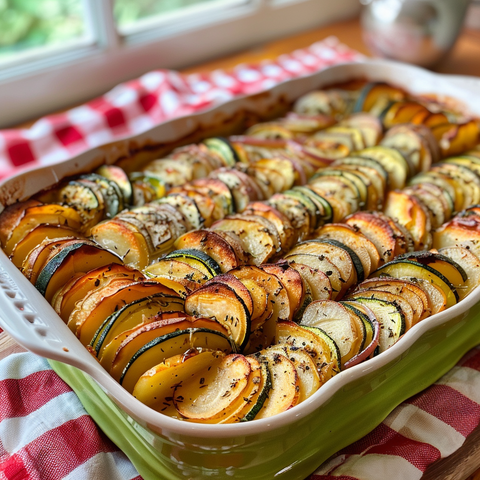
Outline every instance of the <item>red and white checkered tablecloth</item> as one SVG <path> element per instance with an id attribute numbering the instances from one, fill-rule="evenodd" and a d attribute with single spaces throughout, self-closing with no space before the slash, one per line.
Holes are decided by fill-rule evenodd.
<path id="1" fill-rule="evenodd" d="M 19 169 L 58 162 L 92 147 L 129 135 L 142 132 L 166 119 L 200 110 L 239 94 L 256 92 L 286 79 L 310 73 L 330 65 L 344 61 L 361 60 L 361 56 L 338 42 L 334 37 L 260 65 L 241 65 L 230 72 L 217 71 L 200 75 L 187 75 L 161 70 L 151 72 L 136 80 L 118 86 L 100 98 L 61 114 L 49 116 L 38 121 L 29 129 L 0 131 L 0 178 L 8 176 Z M 0 480 L 76 480 L 95 479 L 124 480 L 141 479 L 135 469 L 123 453 L 105 437 L 85 411 L 74 393 L 50 368 L 46 360 L 31 353 L 18 353 L 21 348 L 13 345 L 4 331 L 0 336 L 0 398 Z M 385 421 L 367 436 L 339 452 L 312 475 L 311 480 L 418 480 L 431 463 L 452 453 L 462 446 L 467 436 L 480 424 L 480 347 L 469 352 L 462 361 L 434 385 L 400 405 Z"/>

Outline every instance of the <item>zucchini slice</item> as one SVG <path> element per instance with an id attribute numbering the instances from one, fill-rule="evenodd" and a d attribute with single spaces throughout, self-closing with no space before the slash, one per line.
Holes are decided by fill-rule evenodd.
<path id="1" fill-rule="evenodd" d="M 241 396 L 245 403 L 241 410 L 233 413 L 226 421 L 229 423 L 250 421 L 254 419 L 267 400 L 272 387 L 271 376 L 266 362 L 257 360 L 248 356 L 247 359 L 251 364 L 253 377 L 250 382 L 256 384 L 256 392 L 252 387 L 253 395 L 252 392 L 246 397 Z M 258 377 L 259 381 L 256 380 Z"/>
<path id="2" fill-rule="evenodd" d="M 208 350 L 200 351 L 190 351 L 188 355 L 180 354 L 166 359 L 143 374 L 136 383 L 132 393 L 132 395 L 144 404 L 157 411 L 170 416 L 181 418 L 174 405 L 173 398 L 173 392 L 177 386 L 187 382 L 193 377 L 204 372 L 219 359 L 225 357 L 225 352 Z"/>
<path id="3" fill-rule="evenodd" d="M 62 249 L 45 264 L 34 285 L 46 299 L 50 302 L 56 292 L 62 288 L 72 277 L 79 273 L 85 273 L 96 268 L 116 263 L 121 264 L 122 262 L 120 258 L 114 254 L 98 246 L 87 243 L 75 243 Z"/>
<path id="4" fill-rule="evenodd" d="M 354 107 L 354 112 L 369 112 L 377 116 L 386 108 L 384 107 L 393 101 L 401 101 L 406 97 L 406 93 L 402 90 L 391 86 L 384 82 L 368 82 L 362 89 Z"/>
<path id="5" fill-rule="evenodd" d="M 352 321 L 351 316 L 346 308 L 342 304 L 328 300 L 312 302 L 306 309 L 300 323 L 301 326 L 320 328 L 331 337 L 337 346 L 340 352 L 341 360 L 343 365 L 360 351 L 364 341 L 364 337 L 358 335 L 357 326 Z"/>
<path id="6" fill-rule="evenodd" d="M 85 179 L 72 180 L 58 190 L 58 197 L 57 201 L 68 205 L 77 210 L 84 222 L 84 227 L 88 232 L 88 228 L 96 224 L 101 220 L 105 218 L 105 201 L 100 188 L 96 183 Z"/>
<path id="7" fill-rule="evenodd" d="M 405 323 L 405 332 L 409 330 L 414 324 L 414 315 L 413 308 L 408 301 L 401 296 L 401 295 L 382 290 L 372 288 L 367 290 L 359 289 L 348 296 L 348 299 L 354 300 L 358 297 L 378 299 L 393 303 L 400 310 L 403 315 Z"/>
<path id="8" fill-rule="evenodd" d="M 341 302 L 349 311 L 351 316 L 353 316 L 363 324 L 364 342 L 361 351 L 347 362 L 345 363 L 344 368 L 347 369 L 360 363 L 373 356 L 378 346 L 380 334 L 380 326 L 373 312 L 369 308 L 362 304 L 352 301 Z"/>
<path id="9" fill-rule="evenodd" d="M 354 301 L 365 305 L 373 311 L 380 325 L 380 334 L 378 347 L 380 354 L 395 344 L 398 340 L 405 332 L 405 322 L 403 314 L 400 309 L 392 302 L 387 301 L 375 298 L 363 297 L 356 297 Z"/>
<path id="10" fill-rule="evenodd" d="M 260 352 L 254 356 L 259 361 L 265 361 L 270 372 L 271 384 L 271 388 L 267 398 L 262 407 L 256 415 L 255 419 L 267 418 L 278 414 L 288 410 L 299 403 L 300 395 L 300 386 L 297 371 L 294 364 L 284 355 L 273 350 L 267 349 Z"/>
<path id="11" fill-rule="evenodd" d="M 210 178 L 218 179 L 227 185 L 232 193 L 234 204 L 234 212 L 242 212 L 247 206 L 250 201 L 256 200 L 257 196 L 255 192 L 252 188 L 249 182 L 245 180 L 243 172 L 233 169 L 222 168 L 214 171 L 210 174 Z"/>
<path id="12" fill-rule="evenodd" d="M 205 139 L 202 143 L 210 150 L 214 152 L 219 155 L 226 166 L 231 167 L 235 166 L 236 163 L 240 161 L 237 153 L 233 147 L 228 139 L 223 137 L 214 137 Z"/>
<path id="13" fill-rule="evenodd" d="M 408 178 L 416 173 L 413 167 L 400 152 L 392 148 L 381 146 L 375 146 L 363 150 L 357 153 L 360 156 L 378 161 L 387 172 L 388 176 L 388 186 L 392 189 L 400 189 L 405 186 Z"/>
<path id="14" fill-rule="evenodd" d="M 122 192 L 119 187 L 118 184 L 112 181 L 107 178 L 96 173 L 90 173 L 79 176 L 79 180 L 87 180 L 93 182 L 98 185 L 105 203 L 105 218 L 113 218 L 118 213 L 124 209 L 124 201 Z"/>
<path id="15" fill-rule="evenodd" d="M 221 272 L 225 273 L 232 269 L 237 267 L 240 263 L 234 248 L 220 235 L 216 232 L 208 230 L 197 230 L 185 234 L 176 240 L 175 247 L 181 250 L 190 250 L 192 249 L 201 251 L 214 260 L 220 268 Z"/>
<path id="16" fill-rule="evenodd" d="M 363 264 L 360 258 L 357 254 L 356 251 L 351 248 L 345 244 L 335 239 L 325 239 L 319 238 L 321 239 L 315 239 L 311 241 L 315 241 L 343 249 L 350 257 L 352 261 L 356 275 L 356 282 L 362 282 L 366 275 L 363 266 Z"/>
<path id="17" fill-rule="evenodd" d="M 324 198 L 313 190 L 307 186 L 297 186 L 292 189 L 301 193 L 305 196 L 309 198 L 316 206 L 318 210 L 317 217 L 316 228 L 326 223 L 330 223 L 333 219 L 333 212 L 331 204 Z"/>
<path id="18" fill-rule="evenodd" d="M 244 348 L 248 341 L 251 329 L 251 317 L 250 312 L 241 297 L 237 294 L 233 288 L 225 284 L 217 283 L 204 286 L 188 295 L 185 301 L 185 310 L 189 315 L 211 318 L 215 320 L 225 327 L 229 332 L 232 339 L 240 351 Z"/>
<path id="19" fill-rule="evenodd" d="M 349 213 L 358 211 L 363 201 L 359 191 L 357 185 L 344 174 L 347 172 L 336 171 L 337 173 L 330 172 L 329 174 L 322 175 L 314 179 L 309 182 L 312 189 L 326 199 L 331 204 L 332 198 L 337 198 L 346 202 L 349 207 Z M 334 221 L 338 221 L 337 220 L 334 216 Z M 335 211 L 333 204 L 332 207 Z"/>
<path id="20" fill-rule="evenodd" d="M 151 341 L 157 338 L 171 333 L 177 331 L 185 330 L 191 328 L 204 328 L 217 331 L 228 337 L 228 331 L 217 322 L 210 319 L 199 318 L 197 319 L 180 314 L 178 312 L 163 312 L 156 315 L 156 320 L 149 323 L 139 325 L 118 335 L 114 338 L 106 345 L 104 344 L 99 350 L 97 357 L 101 365 L 109 372 L 111 372 L 114 360 L 117 356 L 122 359 L 123 364 L 122 369 L 130 357 L 141 347 Z M 189 351 L 184 353 L 185 355 L 195 352 Z"/>
<path id="21" fill-rule="evenodd" d="M 422 252 L 413 252 L 402 255 L 396 258 L 399 260 L 405 259 L 420 263 L 421 264 L 430 266 L 446 277 L 455 288 L 461 287 L 468 278 L 466 273 L 462 266 L 450 258 L 439 253 L 424 251 Z"/>
<path id="22" fill-rule="evenodd" d="M 74 236 L 72 237 L 66 237 L 55 239 L 45 239 L 37 246 L 30 251 L 22 264 L 21 270 L 23 275 L 34 285 L 36 281 L 46 263 L 64 247 L 70 245 L 84 243 L 82 242 L 93 244 L 93 243 L 86 240 L 79 239 Z"/>
<path id="23" fill-rule="evenodd" d="M 472 170 L 464 165 L 447 163 L 438 163 L 432 167 L 430 171 L 443 174 L 449 177 L 459 185 L 456 191 L 456 196 L 458 190 L 461 190 L 463 197 L 463 204 L 462 209 L 467 208 L 472 205 L 476 204 L 480 202 L 480 177 Z"/>
<path id="24" fill-rule="evenodd" d="M 415 125 L 396 125 L 386 132 L 385 136 L 380 143 L 381 145 L 395 149 L 410 159 L 415 168 L 416 173 L 429 170 L 434 158 L 427 142 L 421 134 L 417 130 Z"/>
<path id="25" fill-rule="evenodd" d="M 181 249 L 170 253 L 163 258 L 168 259 L 174 259 L 191 265 L 205 273 L 206 276 L 212 277 L 221 274 L 221 269 L 217 262 L 211 257 L 202 251 L 193 249 Z"/>
<path id="26" fill-rule="evenodd" d="M 319 210 L 317 205 L 318 203 L 313 200 L 310 195 L 298 189 L 291 189 L 282 193 L 287 197 L 289 197 L 298 200 L 308 214 L 310 220 L 308 225 L 315 226 L 320 225 L 321 219 L 323 214 L 323 210 Z"/>
<path id="27" fill-rule="evenodd" d="M 445 293 L 448 308 L 454 305 L 458 302 L 459 298 L 454 286 L 439 272 L 433 268 L 427 265 L 423 265 L 409 260 L 395 260 L 381 267 L 371 275 L 374 277 L 385 276 L 385 275 L 397 278 L 402 278 L 402 277 L 423 279 L 432 283 L 441 289 Z"/>
<path id="28" fill-rule="evenodd" d="M 376 278 L 367 280 L 358 286 L 358 290 L 354 293 L 361 290 L 374 290 L 386 292 L 401 296 L 403 298 L 409 303 L 413 310 L 413 317 L 412 324 L 414 325 L 421 320 L 430 316 L 431 312 L 426 294 L 421 288 L 411 282 L 407 282 L 402 280 L 385 277 L 380 279 Z"/>
<path id="29" fill-rule="evenodd" d="M 123 169 L 117 166 L 113 165 L 103 165 L 94 172 L 113 182 L 117 184 L 119 188 L 122 193 L 123 198 L 123 202 L 124 206 L 133 204 L 133 193 L 131 184 L 129 179 L 127 175 Z"/>
<path id="30" fill-rule="evenodd" d="M 210 274 L 206 274 L 204 270 L 201 270 L 193 264 L 173 259 L 164 258 L 144 269 L 145 275 L 161 283 L 164 279 L 176 282 L 186 288 L 188 292 L 194 291 L 202 285 L 212 277 Z"/>
<path id="31" fill-rule="evenodd" d="M 162 293 L 139 299 L 127 304 L 106 318 L 93 337 L 90 344 L 98 356 L 98 354 L 103 345 L 106 345 L 117 336 L 140 325 L 153 322 L 158 314 L 162 312 L 171 312 L 173 311 L 184 312 L 183 302 L 177 302 L 171 301 Z"/>
<path id="32" fill-rule="evenodd" d="M 183 354 L 191 349 L 212 350 L 218 350 L 228 353 L 234 351 L 234 347 L 228 338 L 224 335 L 217 331 L 204 328 L 190 328 L 186 330 L 178 330 L 154 339 L 140 347 L 130 358 L 124 358 L 127 349 L 121 347 L 118 351 L 112 365 L 111 374 L 127 391 L 131 393 L 140 377 L 148 370 L 166 359 L 175 355 Z"/>
<path id="33" fill-rule="evenodd" d="M 97 331 L 101 326 L 107 317 L 120 309 L 125 305 L 146 297 L 156 295 L 156 299 L 163 304 L 158 307 L 158 311 L 183 311 L 184 301 L 174 291 L 157 282 L 140 281 L 133 283 L 118 282 L 119 288 L 113 288 L 111 292 L 106 296 L 96 295 L 90 298 L 88 297 L 81 303 L 77 305 L 70 318 L 69 323 L 76 318 L 76 333 L 82 344 L 86 346 L 90 344 Z"/>
<path id="34" fill-rule="evenodd" d="M 380 259 L 379 253 L 374 244 L 359 232 L 355 231 L 350 225 L 342 224 L 330 224 L 324 226 L 315 232 L 315 236 L 319 239 L 333 239 L 347 246 L 356 253 L 364 269 L 364 276 L 368 277 L 372 271 L 377 270 Z"/>
<path id="35" fill-rule="evenodd" d="M 313 184 L 322 182 L 322 177 L 327 177 L 336 176 L 341 177 L 344 182 L 348 184 L 349 188 L 353 190 L 357 194 L 358 202 L 358 208 L 363 210 L 367 204 L 368 196 L 368 187 L 365 183 L 364 179 L 356 172 L 350 170 L 341 166 L 322 169 L 317 172 L 311 179 L 309 183 Z"/>
<path id="36" fill-rule="evenodd" d="M 281 321 L 277 326 L 276 344 L 286 345 L 293 349 L 298 349 L 303 350 L 309 354 L 315 363 L 322 384 L 340 372 L 341 364 L 341 358 L 338 348 L 335 343 L 329 336 L 319 329 L 314 327 L 302 327 L 293 322 Z"/>

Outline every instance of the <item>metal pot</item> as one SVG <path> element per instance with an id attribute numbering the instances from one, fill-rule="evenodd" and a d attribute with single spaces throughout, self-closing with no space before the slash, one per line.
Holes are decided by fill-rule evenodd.
<path id="1" fill-rule="evenodd" d="M 457 39 L 463 24 L 468 6 L 472 0 L 360 0 L 365 6 L 363 10 L 361 19 L 364 32 L 364 40 L 375 55 L 429 67 L 433 66 L 449 52 Z"/>

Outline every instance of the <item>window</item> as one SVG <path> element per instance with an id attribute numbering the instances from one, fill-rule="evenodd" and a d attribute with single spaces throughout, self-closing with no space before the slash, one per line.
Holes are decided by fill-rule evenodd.
<path id="1" fill-rule="evenodd" d="M 30 118 L 83 102 L 112 88 L 115 84 L 138 76 L 152 69 L 165 68 L 182 68 L 284 36 L 358 14 L 358 0 L 226 0 L 0 0 L 0 129 Z"/>

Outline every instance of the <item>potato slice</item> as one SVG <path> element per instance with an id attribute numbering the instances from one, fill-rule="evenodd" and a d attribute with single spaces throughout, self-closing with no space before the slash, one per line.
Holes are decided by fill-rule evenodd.
<path id="1" fill-rule="evenodd" d="M 206 350 L 202 352 L 194 351 L 188 355 L 181 354 L 169 358 L 144 373 L 137 382 L 133 390 L 132 395 L 144 404 L 157 411 L 170 416 L 181 418 L 174 406 L 173 399 L 173 394 L 176 386 L 188 382 L 191 378 L 199 373 L 206 371 L 216 361 L 225 356 L 224 352 Z"/>
<path id="2" fill-rule="evenodd" d="M 304 327 L 300 326 L 295 323 L 282 321 L 277 324 L 277 334 L 275 344 L 288 345 L 290 348 L 303 350 L 309 354 L 315 363 L 322 384 L 340 372 L 341 364 L 341 357 L 338 348 L 333 340 L 326 334 L 317 328 L 315 332 L 308 329 L 313 327 Z"/>
<path id="3" fill-rule="evenodd" d="M 327 300 L 322 301 L 314 301 L 307 307 L 301 320 L 300 325 L 305 326 L 318 327 L 327 333 L 334 341 L 338 347 L 340 352 L 342 364 L 343 365 L 360 351 L 364 340 L 363 336 L 358 336 L 356 324 L 352 322 L 351 316 L 346 308 L 341 303 Z"/>
<path id="4" fill-rule="evenodd" d="M 240 350 L 244 348 L 248 341 L 251 329 L 251 317 L 250 312 L 244 301 L 235 291 L 231 286 L 219 283 L 212 283 L 214 284 L 204 286 L 187 296 L 185 303 L 185 310 L 189 315 L 211 318 L 217 321 L 228 330 L 231 337 Z"/>
<path id="5" fill-rule="evenodd" d="M 68 282 L 58 291 L 52 302 L 52 306 L 66 323 L 77 303 L 81 301 L 91 292 L 96 289 L 101 287 L 114 279 L 127 279 L 133 282 L 146 279 L 140 272 L 120 264 L 111 264 L 91 270 L 87 273 Z"/>
<path id="6" fill-rule="evenodd" d="M 451 259 L 462 267 L 467 274 L 467 278 L 462 286 L 457 286 L 457 290 L 460 300 L 464 298 L 470 293 L 480 284 L 480 261 L 478 257 L 468 249 L 463 247 L 447 247 L 440 249 L 439 253 Z"/>
<path id="7" fill-rule="evenodd" d="M 384 211 L 385 214 L 398 222 L 410 232 L 414 243 L 415 250 L 429 249 L 432 243 L 431 228 L 432 230 L 430 212 L 415 196 L 407 194 L 403 191 L 390 191 L 387 195 Z"/>
<path id="8" fill-rule="evenodd" d="M 271 380 L 271 389 L 268 396 L 260 410 L 255 417 L 255 419 L 267 418 L 278 414 L 288 410 L 299 403 L 300 395 L 300 389 L 298 375 L 295 366 L 285 355 L 269 349 L 259 351 L 254 357 L 260 361 L 266 361 L 270 372 Z"/>
<path id="9" fill-rule="evenodd" d="M 275 276 L 280 282 L 286 291 L 287 293 L 290 305 L 290 310 L 294 316 L 302 304 L 304 299 L 304 286 L 302 278 L 300 274 L 286 262 L 281 262 L 283 263 L 261 265 L 260 268 L 267 273 Z M 330 282 L 328 288 L 331 290 Z"/>
<path id="10" fill-rule="evenodd" d="M 320 387 L 322 385 L 320 379 L 316 366 L 310 355 L 305 351 L 298 349 L 294 349 L 286 345 L 273 345 L 266 350 L 282 354 L 292 362 L 296 370 L 298 379 L 299 393 L 298 403 L 301 403 L 315 393 Z"/>
<path id="11" fill-rule="evenodd" d="M 125 341 L 117 352 L 110 373 L 127 391 L 131 393 L 140 377 L 148 370 L 168 358 L 176 355 L 188 353 L 191 349 L 219 350 L 230 354 L 234 348 L 230 340 L 218 331 L 205 328 L 189 328 L 185 330 L 177 330 L 159 337 L 155 336 L 145 343 L 146 337 L 139 334 L 133 338 L 139 342 L 129 342 Z M 135 351 L 135 347 L 140 344 L 139 348 Z M 149 324 L 143 328 L 153 325 Z"/>
<path id="12" fill-rule="evenodd" d="M 212 230 L 219 230 L 233 233 L 240 238 L 244 250 L 248 255 L 250 264 L 259 265 L 266 262 L 271 258 L 277 254 L 280 244 L 278 233 L 272 223 L 265 219 L 254 215 L 245 215 L 240 217 L 236 216 L 221 220 L 212 225 Z"/>
<path id="13" fill-rule="evenodd" d="M 202 230 L 197 230 L 187 233 L 176 240 L 174 245 L 176 249 L 194 249 L 199 250 L 208 255 L 216 261 L 220 267 L 223 273 L 225 273 L 239 265 L 240 263 L 233 247 L 220 235 L 216 232 L 204 229 Z"/>
<path id="14" fill-rule="evenodd" d="M 237 354 L 231 354 L 219 358 L 212 363 L 209 368 L 199 372 L 187 381 L 183 382 L 175 388 L 173 400 L 177 410 L 184 418 L 204 420 L 220 419 L 231 406 L 243 393 L 247 386 L 251 370 L 250 364 L 244 356 Z"/>

